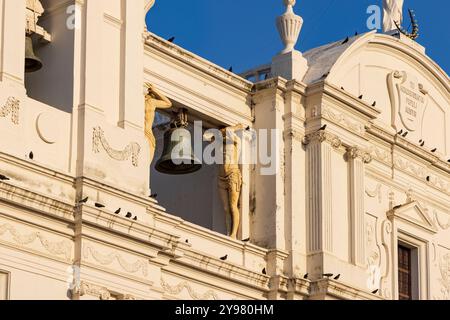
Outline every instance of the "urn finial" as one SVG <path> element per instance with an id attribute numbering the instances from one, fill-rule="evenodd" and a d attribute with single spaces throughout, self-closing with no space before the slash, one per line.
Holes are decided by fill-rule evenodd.
<path id="1" fill-rule="evenodd" d="M 282 41 L 285 47 L 281 54 L 287 53 L 293 51 L 296 44 L 298 40 L 303 23 L 303 19 L 299 16 L 294 13 L 293 7 L 296 3 L 296 0 L 283 0 L 284 4 L 286 7 L 286 12 L 281 16 L 277 18 L 277 28 L 279 32 Z"/>

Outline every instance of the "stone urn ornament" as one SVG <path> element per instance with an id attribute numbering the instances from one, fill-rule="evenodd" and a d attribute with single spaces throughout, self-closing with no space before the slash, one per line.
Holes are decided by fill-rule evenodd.
<path id="1" fill-rule="evenodd" d="M 282 41 L 285 46 L 284 50 L 279 54 L 285 54 L 293 51 L 296 44 L 298 40 L 303 24 L 303 19 L 299 16 L 294 13 L 293 7 L 296 3 L 296 0 L 284 0 L 284 4 L 286 7 L 286 12 L 281 16 L 277 18 L 276 22 L 278 31 L 280 35 Z"/>

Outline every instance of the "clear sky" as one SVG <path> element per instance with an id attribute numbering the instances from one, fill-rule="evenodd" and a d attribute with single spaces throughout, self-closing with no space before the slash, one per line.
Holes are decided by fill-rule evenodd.
<path id="1" fill-rule="evenodd" d="M 176 37 L 175 43 L 227 69 L 232 66 L 236 73 L 267 63 L 283 48 L 275 25 L 275 19 L 285 11 L 281 0 L 157 0 L 147 18 L 147 24 L 149 30 L 164 38 Z M 303 17 L 304 25 L 296 48 L 303 52 L 317 46 L 353 35 L 357 31 L 361 33 L 369 31 L 365 23 L 370 15 L 366 13 L 368 6 L 375 4 L 382 6 L 382 0 L 297 0 L 295 12 Z M 420 37 L 417 41 L 427 48 L 427 54 L 434 60 L 449 74 L 450 70 L 450 0 L 405 0 L 405 18 L 404 27 L 410 26 L 407 8 L 414 9 L 420 25 Z"/>

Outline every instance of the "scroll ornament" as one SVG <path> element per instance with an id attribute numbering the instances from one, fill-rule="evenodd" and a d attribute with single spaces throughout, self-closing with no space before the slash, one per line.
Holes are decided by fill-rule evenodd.
<path id="1" fill-rule="evenodd" d="M 126 161 L 131 158 L 133 166 L 136 167 L 138 166 L 139 155 L 141 150 L 140 144 L 133 142 L 126 146 L 124 150 L 120 151 L 121 150 L 116 150 L 111 147 L 105 136 L 103 129 L 100 127 L 95 127 L 93 133 L 93 153 L 100 153 L 100 145 L 104 149 L 107 154 L 113 159 L 119 161 Z"/>

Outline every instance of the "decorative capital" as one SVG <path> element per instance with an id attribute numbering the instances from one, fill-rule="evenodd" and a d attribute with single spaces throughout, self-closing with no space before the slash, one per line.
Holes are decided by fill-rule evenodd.
<path id="1" fill-rule="evenodd" d="M 317 141 L 315 142 L 321 143 L 326 142 L 330 143 L 333 148 L 335 149 L 339 149 L 342 145 L 342 141 L 339 137 L 335 135 L 322 130 L 308 135 L 306 135 L 303 139 L 303 143 L 304 145 L 308 145 L 311 143 Z"/>
<path id="2" fill-rule="evenodd" d="M 372 156 L 367 152 L 355 146 L 353 147 L 348 148 L 347 153 L 348 158 L 351 159 L 355 159 L 360 158 L 365 164 L 369 164 L 372 160 Z"/>
<path id="3" fill-rule="evenodd" d="M 286 12 L 281 16 L 277 18 L 277 28 L 279 32 L 282 41 L 285 46 L 284 50 L 280 54 L 288 53 L 293 51 L 296 44 L 298 40 L 303 23 L 303 19 L 299 16 L 294 13 L 293 7 L 296 3 L 296 0 L 284 0 L 284 4 L 286 7 Z"/>

